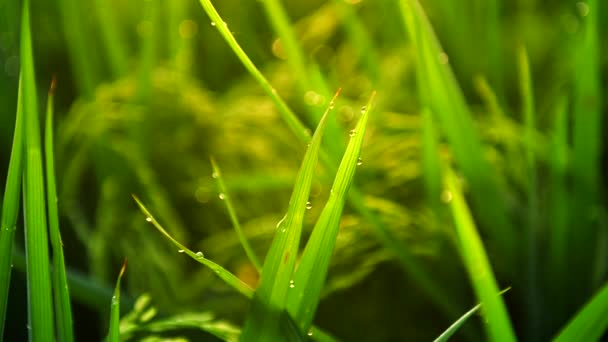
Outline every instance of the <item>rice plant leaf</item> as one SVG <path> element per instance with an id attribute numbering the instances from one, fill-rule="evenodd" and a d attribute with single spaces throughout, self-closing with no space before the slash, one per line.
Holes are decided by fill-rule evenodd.
<path id="1" fill-rule="evenodd" d="M 212 4 L 210 0 L 200 0 L 201 4 L 215 26 L 241 62 L 276 105 L 282 118 L 299 140 L 306 143 L 310 142 L 310 135 L 306 129 L 268 81 L 255 66 L 240 46 Z M 358 193 L 353 186 L 353 195 L 349 199 L 354 208 L 364 217 L 373 224 L 376 233 L 387 247 L 398 257 L 404 269 L 410 274 L 415 274 L 417 279 L 423 279 L 424 283 L 420 285 L 434 298 L 443 297 L 432 295 L 439 292 L 430 289 L 429 284 L 435 289 L 441 289 L 434 280 L 406 250 L 407 247 L 400 243 L 382 223 L 371 210 L 365 207 L 362 196 L 354 196 Z M 451 303 L 441 300 L 435 300 L 439 306 L 452 316 L 456 316 L 458 311 L 451 309 Z M 322 151 L 320 157 L 322 162 L 332 170 L 336 169 L 335 162 Z M 333 156 L 338 158 L 337 154 Z"/>
<path id="2" fill-rule="evenodd" d="M 526 48 L 522 46 L 518 52 L 520 87 L 520 94 L 523 105 L 524 129 L 524 139 L 526 148 L 527 186 L 528 209 L 527 222 L 527 258 L 527 276 L 527 320 L 529 321 L 528 340 L 538 340 L 538 327 L 540 316 L 538 305 L 537 252 L 538 247 L 537 239 L 539 220 L 539 207 L 537 174 L 535 148 L 536 120 L 535 105 L 530 64 Z"/>
<path id="3" fill-rule="evenodd" d="M 583 15 L 580 40 L 575 47 L 573 71 L 572 156 L 571 166 L 574 194 L 573 224 L 581 228 L 569 236 L 573 250 L 581 251 L 570 256 L 573 273 L 570 293 L 575 291 L 580 295 L 572 294 L 572 301 L 578 305 L 591 294 L 595 287 L 600 285 L 599 280 L 603 279 L 605 270 L 593 273 L 598 267 L 575 267 L 591 260 L 606 259 L 598 256 L 595 248 L 588 248 L 595 245 L 599 234 L 598 216 L 594 213 L 602 204 L 599 184 L 602 176 L 603 123 L 604 119 L 603 104 L 605 91 L 602 87 L 602 64 L 601 47 L 605 45 L 605 39 L 600 32 L 600 25 L 605 19 L 605 1 L 587 0 L 576 4 L 585 8 Z"/>
<path id="4" fill-rule="evenodd" d="M 25 239 L 27 263 L 27 272 L 30 336 L 30 341 L 48 341 L 49 337 L 54 336 L 54 325 L 48 242 L 44 179 L 40 135 L 40 127 L 37 97 L 30 24 L 29 0 L 24 0 L 23 5 L 23 12 L 21 34 L 21 60 L 23 89 L 24 131 L 26 155 L 24 166 L 24 191 Z"/>
<path id="5" fill-rule="evenodd" d="M 53 255 L 53 267 L 52 278 L 55 306 L 57 333 L 58 340 L 63 341 L 70 342 L 74 340 L 73 331 L 73 322 L 70 301 L 63 250 L 63 245 L 60 232 L 57 199 L 57 190 L 55 177 L 54 156 L 53 119 L 53 115 L 55 79 L 53 79 L 50 89 L 47 101 L 47 105 L 45 135 L 45 152 L 46 170 L 47 204 L 49 224 L 49 233 Z"/>
<path id="6" fill-rule="evenodd" d="M 554 339 L 555 342 L 582 341 L 599 341 L 600 339 L 608 329 L 608 285 L 605 285 L 570 321 Z"/>
<path id="7" fill-rule="evenodd" d="M 480 304 L 478 304 L 464 314 L 447 329 L 438 337 L 433 342 L 445 342 L 449 340 L 468 320 L 472 316 L 483 306 Z M 502 294 L 509 290 L 511 288 L 507 288 L 499 293 Z"/>
<path id="8" fill-rule="evenodd" d="M 146 221 L 153 225 L 156 229 L 174 244 L 178 248 L 178 252 L 184 253 L 193 259 L 209 268 L 213 271 L 227 284 L 245 296 L 249 298 L 253 297 L 253 290 L 246 284 L 237 277 L 225 269 L 221 266 L 206 258 L 204 256 L 202 252 L 193 252 L 171 236 L 160 224 L 136 196 L 132 196 L 142 212 L 146 217 Z"/>
<path id="9" fill-rule="evenodd" d="M 301 141 L 308 142 L 311 138 L 310 134 L 305 127 L 285 102 L 278 94 L 276 90 L 257 68 L 236 40 L 225 22 L 221 17 L 213 5 L 210 0 L 200 0 L 201 5 L 211 20 L 214 27 L 216 27 L 221 35 L 246 69 L 254 78 L 271 99 L 276 106 L 282 118 L 293 132 Z"/>
<path id="10" fill-rule="evenodd" d="M 517 341 L 503 300 L 500 296 L 497 284 L 480 236 L 479 235 L 461 189 L 458 179 L 451 169 L 445 168 L 445 186 L 451 197 L 449 203 L 453 218 L 461 254 L 471 282 L 478 299 L 485 308 L 484 313 L 487 320 L 486 329 L 488 339 L 492 341 Z"/>
<path id="11" fill-rule="evenodd" d="M 0 228 L 0 342 L 4 335 L 4 324 L 6 316 L 12 266 L 13 259 L 12 257 L 14 238 L 19 212 L 19 206 L 21 191 L 23 156 L 23 131 L 22 124 L 23 116 L 22 93 L 22 86 L 20 80 L 19 87 L 15 126 L 10 160 L 2 206 L 2 212 Z"/>
<path id="12" fill-rule="evenodd" d="M 261 270 L 261 264 L 259 260 L 248 241 L 242 229 L 232 202 L 231 197 L 226 188 L 221 171 L 218 166 L 214 158 L 211 158 L 211 163 L 213 170 L 213 178 L 216 179 L 219 190 L 220 197 L 226 205 L 231 222 L 239 238 L 241 244 L 251 262 L 259 273 Z"/>
<path id="13" fill-rule="evenodd" d="M 251 309 L 244 327 L 242 338 L 246 341 L 269 340 L 281 339 L 280 330 L 280 315 L 284 312 L 286 305 L 286 300 L 298 253 L 303 223 L 315 169 L 318 161 L 322 138 L 329 112 L 334 108 L 333 103 L 341 91 L 338 90 L 320 121 L 306 152 L 296 179 L 286 215 L 278 224 L 270 249 L 264 261 L 264 265 L 259 285 L 254 297 Z"/>
<path id="14" fill-rule="evenodd" d="M 307 332 L 311 325 L 317 307 L 321 297 L 321 291 L 325 281 L 339 229 L 340 220 L 349 189 L 353 181 L 356 169 L 361 164 L 360 157 L 361 148 L 363 143 L 370 111 L 373 109 L 375 93 L 371 97 L 362 116 L 351 134 L 351 138 L 338 169 L 328 200 L 322 211 L 303 252 L 300 263 L 293 279 L 290 283 L 287 305 L 288 310 L 302 332 Z"/>
<path id="15" fill-rule="evenodd" d="M 120 288 L 121 280 L 123 276 L 127 266 L 127 260 L 125 260 L 122 266 L 117 279 L 115 288 L 111 303 L 110 316 L 109 330 L 107 342 L 120 342 Z"/>
<path id="16" fill-rule="evenodd" d="M 485 159 L 480 139 L 476 131 L 472 116 L 461 90 L 449 65 L 449 58 L 442 49 L 430 23 L 419 1 L 415 0 L 399 0 L 400 7 L 405 26 L 416 53 L 418 87 L 420 100 L 423 106 L 430 108 L 449 143 L 454 156 L 464 175 L 469 182 L 473 204 L 478 212 L 482 226 L 487 229 L 491 239 L 498 242 L 496 247 L 504 257 L 504 265 L 511 265 L 515 254 L 515 235 L 508 217 L 505 205 L 498 188 L 496 179 L 492 175 L 489 163 Z"/>
<path id="17" fill-rule="evenodd" d="M 99 25 L 99 29 L 101 36 L 103 45 L 106 51 L 107 58 L 113 75 L 116 78 L 123 76 L 128 72 L 128 63 L 129 58 L 124 40 L 120 33 L 120 23 L 117 17 L 112 14 L 112 3 L 100 0 L 95 0 L 94 10 L 97 15 Z"/>

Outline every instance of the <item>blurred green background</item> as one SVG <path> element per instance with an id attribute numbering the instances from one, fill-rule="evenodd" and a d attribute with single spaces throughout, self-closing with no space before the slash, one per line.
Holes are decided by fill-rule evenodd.
<path id="1" fill-rule="evenodd" d="M 249 303 L 217 279 L 212 272 L 184 257 L 144 221 L 130 195 L 139 195 L 179 240 L 235 273 L 252 286 L 258 277 L 241 248 L 211 177 L 210 155 L 218 160 L 245 230 L 258 255 L 265 255 L 277 221 L 283 216 L 305 145 L 299 142 L 278 115 L 276 108 L 234 55 L 196 1 L 176 0 L 32 1 L 34 50 L 40 94 L 45 94 L 52 76 L 56 74 L 56 162 L 66 263 L 80 286 L 73 287 L 77 341 L 99 340 L 105 335 L 112 285 L 124 257 L 130 260 L 125 281 L 128 311 L 138 296 L 148 293 L 161 318 L 190 311 L 213 313 L 216 318 L 241 325 Z M 378 106 L 372 115 L 356 183 L 366 204 L 408 249 L 416 262 L 447 293 L 450 303 L 445 306 L 430 299 L 428 288 L 405 270 L 374 232 L 373 224 L 347 205 L 323 298 L 314 323 L 345 341 L 422 341 L 435 339 L 455 318 L 444 309 L 447 305 L 462 313 L 477 304 L 454 242 L 453 227 L 440 190 L 431 197 L 433 184 L 425 177 L 423 96 L 417 88 L 416 51 L 405 29 L 397 0 L 282 1 L 305 57 L 306 71 L 296 70 L 261 1 L 226 0 L 213 2 L 246 53 L 311 130 L 337 87 L 344 89 L 335 109 L 336 129 L 324 144 L 328 151 L 342 147 L 371 91 L 378 91 Z M 536 292 L 541 303 L 531 304 L 525 272 L 530 261 L 524 246 L 510 252 L 520 256 L 515 263 L 502 254 L 501 241 L 490 239 L 485 244 L 502 288 L 513 286 L 504 296 L 517 331 L 525 339 L 543 340 L 555 333 L 606 279 L 608 237 L 606 232 L 604 124 L 588 127 L 589 137 L 600 137 L 589 189 L 578 187 L 574 128 L 578 113 L 571 94 L 580 82 L 601 90 L 590 105 L 605 114 L 608 8 L 601 0 L 596 14 L 598 34 L 597 69 L 585 80 L 578 82 L 588 5 L 577 1 L 423 0 L 423 5 L 446 53 L 437 57 L 452 67 L 474 116 L 475 130 L 483 144 L 483 159 L 488 160 L 498 185 L 498 197 L 521 241 L 531 209 L 537 214 Z M 0 179 L 6 178 L 15 115 L 18 74 L 19 0 L 0 3 Z M 566 247 L 574 261 L 553 268 L 547 247 L 559 208 L 574 209 L 563 222 L 572 231 L 588 225 L 598 233 L 593 243 Z M 7 341 L 26 340 L 26 305 L 24 272 L 13 272 L 7 327 Z M 532 142 L 524 140 L 524 105 L 520 96 L 518 50 L 524 45 L 529 56 L 537 121 Z M 331 175 L 320 166 L 306 220 L 310 229 L 328 195 Z M 530 209 L 527 186 L 530 177 L 525 154 L 532 149 L 537 159 L 538 207 Z M 556 148 L 554 136 L 560 108 L 568 112 L 566 148 Z M 556 200 L 553 172 L 562 159 L 565 166 L 564 196 Z M 455 340 L 482 337 L 481 320 L 474 320 Z M 188 336 L 198 341 L 215 339 L 198 331 L 167 331 L 164 336 Z M 438 151 L 442 160 L 452 160 L 449 142 L 441 135 Z M 541 308 L 542 318 L 530 327 L 530 304 Z M 478 223 L 482 236 L 492 227 L 481 218 Z M 569 297 L 557 310 L 553 305 L 558 297 Z M 477 179 L 462 179 L 473 190 Z M 318 88 L 320 77 L 326 80 L 327 89 Z M 485 216 L 474 207 L 474 217 Z M 130 339 L 144 339 L 145 332 Z"/>

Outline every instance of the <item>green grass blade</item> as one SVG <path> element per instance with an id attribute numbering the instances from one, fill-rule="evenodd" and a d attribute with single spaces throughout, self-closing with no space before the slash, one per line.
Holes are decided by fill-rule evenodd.
<path id="1" fill-rule="evenodd" d="M 120 288 L 121 280 L 123 276 L 127 266 L 127 261 L 126 259 L 122 266 L 117 279 L 115 288 L 111 303 L 109 329 L 107 342 L 120 342 Z"/>
<path id="2" fill-rule="evenodd" d="M 535 105 L 532 80 L 528 55 L 526 48 L 522 46 L 518 52 L 518 60 L 520 83 L 520 94 L 523 106 L 525 151 L 526 157 L 527 177 L 528 181 L 527 186 L 528 209 L 527 222 L 527 255 L 526 259 L 527 269 L 527 312 L 529 340 L 538 340 L 540 312 L 539 312 L 537 291 L 538 287 L 537 271 L 538 265 L 538 257 L 537 253 L 538 245 L 537 238 L 539 226 L 539 206 L 537 172 L 535 149 L 536 120 Z"/>
<path id="3" fill-rule="evenodd" d="M 284 48 L 287 62 L 296 76 L 296 81 L 302 95 L 307 91 L 313 90 L 321 94 L 324 98 L 330 95 L 330 91 L 327 82 L 322 74 L 315 65 L 309 65 L 307 59 L 298 42 L 288 16 L 280 0 L 263 0 L 262 3 L 268 18 L 274 31 L 279 37 Z M 325 144 L 333 156 L 337 156 L 342 149 L 341 130 L 334 116 L 328 119 L 326 131 L 330 138 Z M 308 107 L 313 122 L 316 123 L 320 118 L 322 112 L 312 107 Z"/>
<path id="4" fill-rule="evenodd" d="M 146 221 L 150 223 L 161 233 L 175 245 L 180 253 L 185 253 L 193 259 L 209 268 L 213 271 L 223 280 L 230 286 L 245 296 L 249 298 L 253 297 L 253 290 L 246 284 L 237 277 L 225 269 L 221 266 L 206 258 L 204 256 L 202 252 L 194 252 L 186 247 L 178 241 L 173 238 L 158 222 L 145 206 L 141 202 L 137 197 L 132 196 L 142 212 L 146 217 Z"/>
<path id="5" fill-rule="evenodd" d="M 161 18 L 161 14 L 160 0 L 150 0 L 144 2 L 144 28 L 142 31 L 140 43 L 141 45 L 141 53 L 139 57 L 138 84 L 138 97 L 140 101 L 146 102 L 150 97 L 152 90 L 152 75 L 158 59 L 157 37 L 159 36 Z"/>
<path id="6" fill-rule="evenodd" d="M 57 203 L 57 192 L 55 176 L 54 157 L 53 115 L 55 79 L 53 81 L 48 95 L 47 106 L 45 136 L 46 185 L 47 187 L 47 199 L 49 226 L 49 233 L 53 255 L 53 268 L 52 277 L 55 307 L 55 312 L 57 331 L 57 337 L 59 341 L 70 342 L 74 340 L 73 331 L 73 324 L 69 293 L 64 259 L 63 248 L 59 226 L 59 219 Z"/>
<path id="7" fill-rule="evenodd" d="M 480 304 L 478 304 L 464 314 L 447 329 L 438 337 L 433 342 L 445 342 L 449 340 L 468 320 L 472 316 L 483 306 Z M 506 288 L 508 289 L 503 290 L 500 294 L 503 294 L 511 288 Z"/>
<path id="8" fill-rule="evenodd" d="M 487 229 L 491 239 L 495 241 L 505 265 L 512 265 L 516 255 L 515 234 L 507 214 L 506 208 L 495 179 L 492 175 L 490 166 L 484 158 L 483 150 L 469 107 L 450 67 L 447 56 L 443 51 L 435 35 L 431 25 L 418 0 L 400 0 L 399 2 L 405 25 L 416 52 L 418 89 L 422 106 L 430 108 L 447 139 L 456 160 L 470 186 L 473 205 L 478 213 L 482 226 Z"/>
<path id="9" fill-rule="evenodd" d="M 265 259 L 259 286 L 256 291 L 252 306 L 243 330 L 243 340 L 247 341 L 281 339 L 280 330 L 280 316 L 285 310 L 287 297 L 294 270 L 299 248 L 303 222 L 314 174 L 318 161 L 322 138 L 329 112 L 334 108 L 333 104 L 340 91 L 339 89 L 320 121 L 305 155 L 296 180 L 286 215 L 277 225 L 277 229 L 270 249 Z"/>
<path id="10" fill-rule="evenodd" d="M 602 110 L 605 93 L 602 88 L 602 75 L 600 47 L 600 41 L 605 45 L 605 39 L 600 36 L 599 28 L 601 18 L 606 13 L 600 9 L 600 1 L 594 0 L 579 3 L 587 8 L 584 13 L 581 41 L 577 44 L 573 69 L 573 127 L 572 135 L 573 149 L 571 169 L 574 187 L 575 207 L 573 211 L 574 224 L 579 227 L 574 234 L 570 236 L 573 250 L 579 251 L 574 257 L 571 266 L 577 266 L 590 260 L 599 260 L 596 248 L 588 248 L 595 245 L 598 238 L 598 217 L 595 213 L 601 205 L 600 200 L 600 189 L 602 164 L 601 163 L 603 141 L 603 114 Z M 578 306 L 599 284 L 597 275 L 593 274 L 595 267 L 584 268 L 574 267 L 575 275 L 572 291 L 576 291 L 581 296 L 574 296 L 574 301 Z M 581 283 L 580 279 L 586 280 Z"/>
<path id="11" fill-rule="evenodd" d="M 93 53 L 96 49 L 91 49 L 90 41 L 86 34 L 83 15 L 81 6 L 82 2 L 77 0 L 61 0 L 57 2 L 68 50 L 71 64 L 77 85 L 81 95 L 92 99 L 94 95 L 96 84 L 99 79 L 99 74 Z"/>
<path id="12" fill-rule="evenodd" d="M 211 158 L 211 163 L 213 170 L 213 174 L 212 176 L 217 182 L 219 190 L 219 195 L 226 205 L 231 222 L 239 238 L 241 244 L 246 253 L 247 256 L 258 272 L 258 274 L 261 270 L 261 264 L 259 260 L 248 241 L 242 229 L 235 210 L 230 196 L 225 186 L 222 174 L 214 158 Z"/>
<path id="13" fill-rule="evenodd" d="M 23 168 L 23 131 L 22 124 L 23 116 L 22 93 L 21 81 L 20 80 L 19 87 L 15 125 L 12 148 L 2 207 L 2 214 L 0 228 L 0 342 L 4 335 L 4 324 L 6 316 L 12 266 L 12 255 L 15 232 L 19 213 L 19 208 L 21 192 L 21 187 Z"/>
<path id="14" fill-rule="evenodd" d="M 355 128 L 351 133 L 351 139 L 347 147 L 337 173 L 327 202 L 316 224 L 303 252 L 300 263 L 293 280 L 290 284 L 290 291 L 288 297 L 288 310 L 298 325 L 301 331 L 307 332 L 312 323 L 316 309 L 320 300 L 322 287 L 325 281 L 339 229 L 339 223 L 348 192 L 353 181 L 356 169 L 360 163 L 360 155 L 369 116 L 374 104 L 375 92 L 371 97 L 361 118 Z"/>
<path id="15" fill-rule="evenodd" d="M 310 134 L 305 127 L 285 102 L 278 94 L 276 90 L 257 68 L 238 43 L 232 34 L 228 27 L 214 7 L 210 0 L 200 0 L 201 5 L 221 35 L 247 70 L 254 78 L 271 99 L 276 106 L 282 118 L 293 132 L 302 141 L 307 142 L 311 139 Z"/>
<path id="16" fill-rule="evenodd" d="M 499 290 L 488 258 L 459 184 L 458 180 L 451 169 L 446 169 L 445 176 L 446 189 L 452 196 L 449 204 L 453 217 L 462 257 L 470 278 L 472 285 L 479 300 L 485 307 L 486 328 L 488 339 L 492 341 L 517 341 L 503 300 L 498 294 Z"/>
<path id="17" fill-rule="evenodd" d="M 116 20 L 116 16 L 112 14 L 113 6 L 112 2 L 101 0 L 95 0 L 95 10 L 97 14 L 97 18 L 100 24 L 99 26 L 103 45 L 106 51 L 110 68 L 114 77 L 117 78 L 125 75 L 128 71 L 128 62 L 129 58 L 125 44 L 120 33 L 120 23 Z"/>
<path id="18" fill-rule="evenodd" d="M 23 11 L 21 35 L 21 61 L 23 84 L 25 144 L 26 151 L 24 179 L 24 195 L 25 233 L 27 264 L 27 271 L 30 335 L 30 342 L 46 341 L 54 335 L 54 325 L 48 242 L 46 215 L 44 177 L 42 163 L 39 117 L 36 88 L 36 84 L 30 26 L 29 0 L 25 0 L 23 4 Z"/>
<path id="19" fill-rule="evenodd" d="M 556 342 L 583 341 L 599 341 L 602 336 L 608 329 L 608 285 L 605 285 L 572 319 L 563 329 L 554 340 Z"/>
<path id="20" fill-rule="evenodd" d="M 567 188 L 568 156 L 568 99 L 564 96 L 558 104 L 553 124 L 551 149 L 553 152 L 551 156 L 550 163 L 549 184 L 550 182 L 550 199 L 549 203 L 550 207 L 549 226 L 551 229 L 549 235 L 549 244 L 550 278 L 552 286 L 550 290 L 553 295 L 550 296 L 554 298 L 553 310 L 555 312 L 564 309 L 564 302 L 559 293 L 564 293 L 564 278 L 563 267 L 567 264 L 568 256 L 568 227 L 570 212 L 571 201 Z"/>

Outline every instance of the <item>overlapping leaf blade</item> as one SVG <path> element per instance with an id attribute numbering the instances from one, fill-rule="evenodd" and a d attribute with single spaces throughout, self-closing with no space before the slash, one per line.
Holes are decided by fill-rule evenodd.
<path id="1" fill-rule="evenodd" d="M 290 288 L 287 307 L 289 312 L 301 331 L 307 332 L 312 323 L 313 318 L 321 296 L 321 291 L 325 281 L 339 229 L 339 223 L 349 189 L 353 181 L 356 169 L 360 163 L 360 154 L 370 112 L 374 103 L 374 95 L 372 95 L 360 120 L 355 128 L 351 133 L 351 139 L 348 145 L 334 181 L 329 198 L 314 228 L 311 236 L 303 252 L 300 263 L 294 277 L 289 286 Z"/>
<path id="2" fill-rule="evenodd" d="M 23 11 L 21 35 L 21 64 L 22 70 L 25 141 L 24 186 L 25 237 L 26 245 L 28 294 L 29 309 L 30 341 L 48 341 L 49 337 L 54 336 L 51 280 L 49 266 L 49 257 L 44 178 L 40 137 L 40 128 L 32 44 L 30 25 L 30 19 L 29 0 L 24 0 L 23 5 Z"/>
<path id="3" fill-rule="evenodd" d="M 55 80 L 53 80 L 47 102 L 46 124 L 45 131 L 45 149 L 47 198 L 47 204 L 49 224 L 49 233 L 53 254 L 52 262 L 53 266 L 52 279 L 54 298 L 57 332 L 59 341 L 66 342 L 70 342 L 74 340 L 73 331 L 73 323 L 67 279 L 67 275 L 64 259 L 63 246 L 59 226 L 59 220 L 57 198 L 57 191 L 55 175 L 53 126 L 54 102 L 54 94 Z"/>
<path id="4" fill-rule="evenodd" d="M 304 157 L 301 167 L 298 173 L 286 215 L 277 225 L 277 229 L 269 251 L 265 259 L 259 286 L 255 294 L 250 312 L 244 328 L 242 338 L 246 341 L 280 339 L 280 318 L 286 307 L 286 300 L 298 253 L 304 217 L 309 196 L 315 169 L 318 161 L 322 138 L 329 112 L 334 108 L 333 104 L 340 91 L 338 91 L 319 123 Z"/>

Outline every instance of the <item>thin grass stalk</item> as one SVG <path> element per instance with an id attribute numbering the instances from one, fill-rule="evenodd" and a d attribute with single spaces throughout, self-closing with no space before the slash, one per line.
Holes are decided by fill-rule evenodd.
<path id="1" fill-rule="evenodd" d="M 253 249 L 249 243 L 245 234 L 243 231 L 235 211 L 230 194 L 228 192 L 223 179 L 222 173 L 214 158 L 210 159 L 213 170 L 212 178 L 216 179 L 219 190 L 219 195 L 225 204 L 232 224 L 238 236 L 240 242 L 249 260 L 258 272 L 259 274 L 262 268 L 259 260 Z"/>
<path id="2" fill-rule="evenodd" d="M 527 218 L 527 288 L 526 292 L 527 296 L 527 316 L 528 326 L 527 330 L 529 340 L 538 340 L 540 314 L 539 309 L 538 286 L 538 252 L 539 206 L 537 171 L 535 149 L 536 120 L 535 105 L 530 65 L 526 48 L 521 46 L 518 52 L 520 83 L 520 95 L 522 100 L 524 121 L 524 142 L 526 159 L 527 177 L 528 181 L 527 186 L 528 207 Z"/>
<path id="3" fill-rule="evenodd" d="M 49 225 L 49 233 L 53 255 L 52 261 L 53 267 L 52 278 L 54 298 L 57 333 L 58 340 L 64 342 L 74 342 L 72 312 L 71 307 L 62 242 L 60 233 L 54 161 L 53 115 L 55 79 L 52 80 L 47 102 L 46 124 L 45 131 L 45 152 L 46 170 L 47 202 Z"/>
<path id="4" fill-rule="evenodd" d="M 23 196 L 24 200 L 25 226 L 25 239 L 27 264 L 28 303 L 29 325 L 29 337 L 31 342 L 43 342 L 54 337 L 54 325 L 48 242 L 45 197 L 44 176 L 42 164 L 39 117 L 36 88 L 36 84 L 30 26 L 30 5 L 29 0 L 24 0 L 23 5 L 23 12 L 21 34 L 21 62 L 23 82 L 25 155 Z"/>
<path id="5" fill-rule="evenodd" d="M 199 0 L 202 6 L 214 25 L 246 69 L 254 78 L 273 102 L 276 106 L 282 118 L 297 137 L 302 141 L 308 143 L 311 138 L 310 133 L 284 101 L 278 94 L 276 90 L 258 69 L 238 43 L 219 14 L 214 7 L 210 0 Z"/>
<path id="6" fill-rule="evenodd" d="M 2 207 L 2 214 L 0 228 L 0 341 L 2 341 L 4 334 L 4 326 L 6 315 L 13 259 L 12 257 L 13 249 L 14 237 L 19 214 L 20 205 L 23 168 L 23 121 L 22 84 L 20 79 L 19 86 L 15 125 L 13 138 L 13 142 Z"/>

